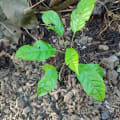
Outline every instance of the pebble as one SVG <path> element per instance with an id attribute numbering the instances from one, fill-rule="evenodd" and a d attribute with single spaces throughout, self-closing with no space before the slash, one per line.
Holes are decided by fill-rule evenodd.
<path id="1" fill-rule="evenodd" d="M 94 8 L 94 10 L 92 14 L 93 15 L 101 16 L 104 12 L 104 8 L 103 5 L 98 2 L 96 2 L 96 4 Z M 105 4 L 105 5 L 111 1 L 109 0 L 102 0 L 103 4 Z"/>
<path id="2" fill-rule="evenodd" d="M 120 47 L 120 41 L 119 43 L 119 49 Z"/>
<path id="3" fill-rule="evenodd" d="M 31 107 L 29 106 L 25 107 L 23 110 L 23 114 L 25 115 L 32 111 Z"/>
<path id="4" fill-rule="evenodd" d="M 119 64 L 119 58 L 117 56 L 113 55 L 113 56 L 108 57 L 110 58 L 104 58 L 101 62 L 102 65 L 104 65 L 104 67 L 109 69 L 112 70 Z"/>
<path id="5" fill-rule="evenodd" d="M 97 47 L 101 50 L 106 50 L 104 51 L 109 50 L 109 47 L 106 45 L 100 45 Z"/>
<path id="6" fill-rule="evenodd" d="M 108 70 L 107 75 L 107 79 L 113 83 L 111 84 L 117 85 L 118 81 L 117 79 L 118 75 L 118 73 L 114 70 Z"/>
<path id="7" fill-rule="evenodd" d="M 120 52 L 118 52 L 114 55 L 119 56 L 120 56 Z"/>
<path id="8" fill-rule="evenodd" d="M 64 97 L 64 102 L 67 102 L 65 103 L 71 102 L 71 99 L 73 95 L 73 92 L 71 91 L 67 93 Z"/>
<path id="9" fill-rule="evenodd" d="M 57 39 L 53 39 L 53 43 L 56 43 Z"/>
<path id="10" fill-rule="evenodd" d="M 18 97 L 16 100 L 16 105 L 17 107 L 21 107 L 21 108 L 25 107 L 25 102 L 23 98 L 24 97 Z"/>
<path id="11" fill-rule="evenodd" d="M 97 2 L 92 14 L 95 15 L 101 16 L 102 15 L 104 11 L 104 7 L 99 3 Z"/>
<path id="12" fill-rule="evenodd" d="M 110 118 L 110 114 L 108 110 L 102 113 L 102 120 L 108 120 Z"/>

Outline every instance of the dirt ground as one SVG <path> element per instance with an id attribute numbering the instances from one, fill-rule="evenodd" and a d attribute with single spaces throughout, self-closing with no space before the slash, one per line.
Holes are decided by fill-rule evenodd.
<path id="1" fill-rule="evenodd" d="M 94 11 L 90 19 L 87 23 L 84 29 L 76 34 L 74 42 L 74 48 L 78 51 L 79 55 L 79 59 L 80 63 L 95 63 L 99 64 L 103 67 L 104 71 L 104 81 L 106 85 L 106 96 L 104 102 L 100 102 L 95 100 L 87 95 L 71 70 L 70 71 L 66 65 L 61 73 L 61 77 L 58 81 L 56 86 L 54 90 L 45 96 L 38 98 L 37 93 L 37 83 L 42 77 L 44 73 L 39 66 L 43 64 L 48 63 L 56 66 L 58 73 L 61 69 L 64 58 L 64 54 L 60 53 L 56 53 L 54 56 L 47 60 L 42 62 L 32 62 L 15 59 L 14 58 L 16 50 L 21 46 L 27 44 L 33 44 L 34 40 L 23 30 L 20 37 L 17 41 L 15 36 L 13 40 L 10 34 L 0 23 L 0 86 L 1 84 L 0 93 L 0 120 L 120 120 L 120 56 L 120 2 L 116 2 L 115 0 L 108 1 L 106 0 L 102 0 L 110 12 L 108 12 L 105 10 L 104 6 L 99 3 L 96 4 Z M 65 44 L 67 46 L 64 46 L 64 41 L 51 30 L 47 30 L 44 26 L 37 29 L 34 29 L 29 31 L 32 35 L 49 43 L 54 47 L 61 50 L 65 51 L 65 48 L 69 47 L 71 42 L 72 34 L 69 23 L 70 19 L 70 13 L 61 14 L 62 18 L 64 24 L 66 29 L 64 34 Z M 7 20 L 4 16 L 0 21 Z"/>

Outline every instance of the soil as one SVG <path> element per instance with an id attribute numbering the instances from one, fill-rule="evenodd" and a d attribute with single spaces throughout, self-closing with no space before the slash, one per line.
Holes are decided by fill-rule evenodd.
<path id="1" fill-rule="evenodd" d="M 1 104 L 0 113 L 0 120 L 120 120 L 120 73 L 119 69 L 120 57 L 120 18 L 116 17 L 116 20 L 113 14 L 110 17 L 102 5 L 101 7 L 102 13 L 93 12 L 93 14 L 82 31 L 78 32 L 75 37 L 73 47 L 78 51 L 79 55 L 79 63 L 95 63 L 100 64 L 103 68 L 105 72 L 104 77 L 104 81 L 106 85 L 106 96 L 104 102 L 100 102 L 95 100 L 87 95 L 84 91 L 78 80 L 76 78 L 74 74 L 66 65 L 62 71 L 61 77 L 58 81 L 56 86 L 54 90 L 45 96 L 38 98 L 37 93 L 37 84 L 44 74 L 42 70 L 39 66 L 43 64 L 48 63 L 56 66 L 58 72 L 61 70 L 62 64 L 64 61 L 64 54 L 60 53 L 56 53 L 53 57 L 43 62 L 33 62 L 14 59 L 15 53 L 18 48 L 23 45 L 28 44 L 33 44 L 35 40 L 23 29 L 21 36 L 17 42 L 7 42 L 2 40 L 4 35 L 0 36 L 0 86 L 1 84 L 0 93 L 0 106 Z M 61 50 L 65 51 L 65 48 L 70 47 L 71 40 L 72 36 L 72 32 L 69 25 L 70 17 L 70 13 L 60 14 L 64 23 L 66 29 L 64 34 L 65 44 L 67 46 L 64 46 L 64 41 L 51 30 L 47 30 L 44 26 L 41 26 L 41 20 L 40 23 L 40 28 L 38 29 L 28 30 L 32 35 L 49 43 L 54 47 Z M 120 3 L 111 0 L 109 4 L 107 3 L 106 5 L 109 11 L 114 11 L 113 13 L 118 16 L 120 16 Z M 0 24 L 1 34 L 4 30 Z M 100 6 L 99 4 L 96 8 L 96 11 Z M 104 61 L 108 62 L 108 66 Z M 113 21 L 109 26 L 112 19 Z M 38 15 L 39 19 L 41 17 Z M 106 3 L 106 1 L 103 2 Z"/>

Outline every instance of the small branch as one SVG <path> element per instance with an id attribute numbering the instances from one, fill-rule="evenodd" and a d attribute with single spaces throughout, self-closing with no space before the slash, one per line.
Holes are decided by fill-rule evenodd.
<path id="1" fill-rule="evenodd" d="M 65 10 L 60 10 L 58 11 L 59 13 L 70 12 L 74 10 L 72 9 L 67 9 Z"/>
<path id="2" fill-rule="evenodd" d="M 24 9 L 24 14 L 25 14 L 30 11 L 30 10 L 34 8 L 44 1 L 45 0 L 42 0 L 38 2 L 32 6 L 28 8 Z"/>
<path id="3" fill-rule="evenodd" d="M 59 78 L 60 82 L 61 80 L 61 74 L 64 68 L 65 64 L 66 63 L 63 63 L 61 69 L 60 67 Z"/>
<path id="4" fill-rule="evenodd" d="M 37 40 L 37 38 L 32 35 L 28 30 L 24 28 L 28 35 L 34 39 L 36 42 Z"/>
<path id="5" fill-rule="evenodd" d="M 15 35 L 4 23 L 0 22 L 1 25 L 8 30 L 8 32 L 12 34 L 13 35 Z"/>

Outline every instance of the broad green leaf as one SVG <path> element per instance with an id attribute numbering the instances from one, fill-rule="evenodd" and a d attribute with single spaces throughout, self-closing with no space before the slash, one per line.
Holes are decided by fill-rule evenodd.
<path id="1" fill-rule="evenodd" d="M 57 83 L 57 79 L 58 77 L 56 69 L 55 70 L 54 66 L 48 64 L 43 66 L 42 67 L 45 72 L 45 75 L 43 77 L 38 83 L 37 92 L 39 97 L 42 96 L 43 96 L 52 91 Z"/>
<path id="2" fill-rule="evenodd" d="M 79 68 L 78 66 L 79 71 L 79 75 L 76 75 L 81 84 L 82 84 L 83 88 L 88 95 L 93 97 L 95 99 L 100 101 L 104 101 L 105 95 L 105 85 L 102 77 L 103 75 L 103 71 L 100 70 L 102 70 L 99 65 L 93 64 L 79 64 Z"/>
<path id="3" fill-rule="evenodd" d="M 73 70 L 76 74 L 78 74 L 78 70 L 79 58 L 77 51 L 73 48 L 67 48 L 65 54 L 65 64 L 69 66 L 69 68 Z"/>
<path id="4" fill-rule="evenodd" d="M 49 25 L 48 29 L 51 29 L 55 31 L 58 35 L 63 36 L 64 31 L 64 27 L 61 20 L 60 19 L 59 15 L 54 11 L 52 10 L 51 10 L 44 12 L 44 14 L 42 15 L 42 19 L 45 24 L 50 25 L 50 27 Z M 51 25 L 49 24 L 53 24 Z"/>
<path id="5" fill-rule="evenodd" d="M 16 53 L 16 58 L 20 58 L 24 60 L 37 61 L 42 61 L 49 58 L 50 57 L 54 54 L 56 50 L 49 44 L 41 40 L 40 41 L 36 41 L 33 46 L 27 45 L 25 45 L 18 49 L 18 51 Z"/>
<path id="6" fill-rule="evenodd" d="M 25 27 L 30 29 L 35 28 L 36 28 L 37 22 L 38 24 L 37 19 L 33 11 L 30 10 L 29 12 L 25 13 L 24 12 L 25 9 L 29 8 L 29 6 L 27 0 L 0 0 L 0 5 L 3 11 L 7 17 L 13 24 L 15 24 L 20 27 Z"/>
<path id="7" fill-rule="evenodd" d="M 104 72 L 102 68 L 97 64 L 90 64 L 92 68 L 94 68 L 95 71 L 96 69 L 96 73 L 97 71 L 102 78 L 104 76 Z"/>
<path id="8" fill-rule="evenodd" d="M 76 9 L 72 11 L 71 17 L 71 21 L 70 25 L 71 23 L 71 28 L 74 33 L 82 29 L 85 25 L 86 21 L 88 21 L 91 15 L 94 8 L 94 2 L 95 4 L 96 0 L 80 0 L 80 2 L 78 4 Z"/>

